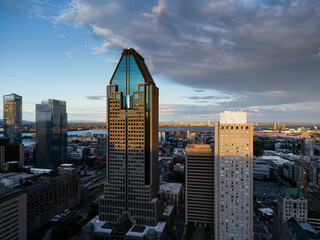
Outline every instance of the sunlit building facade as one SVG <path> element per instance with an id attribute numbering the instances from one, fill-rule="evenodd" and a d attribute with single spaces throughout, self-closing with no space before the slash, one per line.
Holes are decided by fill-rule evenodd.
<path id="1" fill-rule="evenodd" d="M 4 133 L 4 137 L 8 137 L 10 139 L 10 143 L 22 144 L 22 97 L 16 94 L 10 94 L 8 95 L 4 95 L 3 98 L 3 117 Z"/>
<path id="2" fill-rule="evenodd" d="M 247 123 L 246 117 L 246 113 L 242 112 L 228 112 L 220 114 L 220 123 L 215 123 L 215 215 L 215 239 L 249 240 L 253 240 L 253 125 Z"/>
<path id="3" fill-rule="evenodd" d="M 36 167 L 41 168 L 45 168 L 52 169 L 57 167 L 66 161 L 67 145 L 67 122 L 66 103 L 67 102 L 53 99 L 49 99 L 48 101 L 44 101 L 40 104 L 36 104 L 36 139 L 37 143 L 36 148 Z"/>
<path id="4" fill-rule="evenodd" d="M 128 214 L 135 224 L 155 226 L 159 222 L 162 211 L 160 199 L 158 196 L 159 186 L 158 165 L 158 90 L 144 62 L 144 59 L 133 49 L 124 49 L 120 60 L 107 88 L 107 148 L 106 153 L 107 171 L 104 197 L 100 202 L 100 207 L 99 216 L 100 220 L 115 223 L 125 214 Z"/>

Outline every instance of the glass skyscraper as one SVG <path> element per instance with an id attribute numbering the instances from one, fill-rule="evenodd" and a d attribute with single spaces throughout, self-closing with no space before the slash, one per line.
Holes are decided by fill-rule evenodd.
<path id="1" fill-rule="evenodd" d="M 67 143 L 67 123 L 66 102 L 52 99 L 47 100 L 49 101 L 44 101 L 40 104 L 36 104 L 36 139 L 37 143 L 36 152 L 37 150 L 36 159 L 36 167 L 41 168 L 45 168 L 52 169 L 57 167 L 66 161 Z"/>
<path id="2" fill-rule="evenodd" d="M 4 133 L 4 137 L 8 137 L 11 143 L 21 144 L 22 142 L 22 97 L 16 94 L 11 94 L 7 95 L 3 95 L 3 117 Z"/>
<path id="3" fill-rule="evenodd" d="M 106 153 L 107 171 L 104 197 L 100 202 L 100 211 L 99 216 L 100 220 L 115 223 L 123 216 L 127 215 L 134 220 L 134 224 L 155 226 L 159 222 L 162 212 L 160 199 L 158 196 L 159 186 L 158 165 L 158 90 L 144 62 L 144 59 L 133 49 L 124 49 L 120 60 L 107 88 L 107 149 Z"/>

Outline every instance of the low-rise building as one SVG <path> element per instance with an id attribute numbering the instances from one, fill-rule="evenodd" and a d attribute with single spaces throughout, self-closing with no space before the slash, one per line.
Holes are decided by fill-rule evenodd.
<path id="1" fill-rule="evenodd" d="M 320 239 L 320 235 L 309 223 L 304 220 L 292 217 L 287 221 L 285 223 L 283 227 L 284 232 L 282 240 L 313 240 Z"/>
<path id="2" fill-rule="evenodd" d="M 284 236 L 283 233 L 283 224 L 287 221 L 292 217 L 301 219 L 307 222 L 308 216 L 307 218 L 308 210 L 308 201 L 304 196 L 300 188 L 289 188 L 283 187 L 278 195 L 278 199 L 276 208 L 274 212 L 274 225 L 273 229 L 274 233 L 274 239 L 282 240 Z"/>
<path id="3" fill-rule="evenodd" d="M 271 166 L 266 162 L 262 160 L 258 159 L 257 159 L 253 161 L 253 178 L 256 179 L 261 179 L 259 180 L 265 179 L 269 179 L 270 175 L 270 170 Z"/>
<path id="4" fill-rule="evenodd" d="M 179 211 L 180 206 L 182 197 L 182 184 L 180 183 L 164 183 L 160 185 L 160 191 L 161 189 L 164 193 L 166 200 L 172 199 L 170 200 L 172 200 L 177 211 Z"/>

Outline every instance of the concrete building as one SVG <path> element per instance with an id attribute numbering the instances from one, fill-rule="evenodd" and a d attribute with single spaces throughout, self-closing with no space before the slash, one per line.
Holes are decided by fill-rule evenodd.
<path id="1" fill-rule="evenodd" d="M 186 224 L 191 223 L 197 225 L 209 225 L 213 226 L 214 222 L 214 199 L 215 195 L 214 182 L 215 182 L 214 175 L 214 151 L 209 144 L 197 145 L 189 144 L 185 150 L 186 154 L 186 203 L 185 207 L 186 215 Z"/>
<path id="2" fill-rule="evenodd" d="M 21 144 L 22 142 L 22 97 L 16 94 L 12 93 L 13 94 L 5 95 L 3 97 L 3 119 L 4 133 L 4 137 L 8 137 L 10 139 L 10 143 Z"/>
<path id="3" fill-rule="evenodd" d="M 265 179 L 269 179 L 270 175 L 270 170 L 271 166 L 267 163 L 264 161 L 257 159 L 253 161 L 253 178 L 256 179 L 261 180 Z"/>
<path id="4" fill-rule="evenodd" d="M 0 239 L 3 240 L 14 240 L 12 239 L 27 240 L 27 228 L 26 224 L 27 220 L 26 213 L 26 195 L 19 190 L 9 188 L 5 188 L 4 184 L 0 182 Z"/>
<path id="5" fill-rule="evenodd" d="M 274 233 L 273 235 L 275 240 L 281 240 L 284 238 L 283 225 L 288 220 L 293 217 L 299 219 L 303 219 L 301 220 L 307 221 L 308 205 L 308 200 L 304 197 L 302 192 L 300 188 L 288 188 L 284 187 L 279 191 L 277 202 L 277 206 L 274 212 L 274 225 L 273 229 Z"/>
<path id="6" fill-rule="evenodd" d="M 214 183 L 215 195 L 215 239 L 245 239 L 249 240 L 253 239 L 253 149 L 253 124 L 247 124 L 246 117 L 246 113 L 242 112 L 228 112 L 220 113 L 220 123 L 215 123 L 215 147 L 214 151 L 215 163 L 215 179 Z"/>
<path id="7" fill-rule="evenodd" d="M 36 154 L 36 162 L 35 166 L 38 168 L 45 168 L 52 169 L 57 168 L 60 164 L 65 163 L 66 159 L 67 149 L 67 122 L 66 103 L 67 102 L 53 99 L 49 99 L 48 101 L 44 101 L 40 104 L 36 104 Z"/>
<path id="8" fill-rule="evenodd" d="M 22 173 L 17 173 L 11 172 L 9 173 L 0 173 L 0 182 L 4 183 L 6 187 L 14 187 L 20 185 L 22 180 L 29 178 L 33 176 L 32 174 Z"/>
<path id="9" fill-rule="evenodd" d="M 313 240 L 320 239 L 320 234 L 307 222 L 305 220 L 299 219 L 292 217 L 286 222 L 285 223 L 283 227 L 284 229 L 283 240 Z"/>
<path id="10" fill-rule="evenodd" d="M 180 183 L 162 183 L 160 186 L 160 190 L 162 190 L 164 194 L 166 200 L 168 201 L 169 199 L 172 200 L 173 203 L 177 212 L 179 211 L 182 198 L 182 184 Z"/>
<path id="11" fill-rule="evenodd" d="M 311 159 L 310 164 L 310 169 L 309 167 L 310 175 L 310 182 L 319 187 L 320 187 L 320 159 Z"/>
<path id="12" fill-rule="evenodd" d="M 80 190 L 80 175 L 74 175 L 64 174 L 53 177 L 40 177 L 37 183 L 34 183 L 28 186 L 28 184 L 19 186 L 23 193 L 27 194 L 27 224 L 28 234 L 33 232 L 42 225 L 50 221 L 51 218 L 67 209 L 76 207 L 77 204 L 80 204 L 81 191 Z"/>
<path id="13" fill-rule="evenodd" d="M 16 164 L 20 166 L 24 166 L 24 145 L 22 144 L 10 143 L 10 139 L 7 137 L 1 137 L 0 140 L 0 169 L 4 170 L 8 170 L 11 164 Z"/>
<path id="14" fill-rule="evenodd" d="M 283 164 L 283 175 L 288 178 L 293 180 L 294 178 L 294 163 L 292 162 L 287 162 Z"/>

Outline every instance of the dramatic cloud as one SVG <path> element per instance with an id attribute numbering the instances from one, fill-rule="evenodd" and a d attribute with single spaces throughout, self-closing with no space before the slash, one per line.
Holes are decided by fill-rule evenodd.
<path id="1" fill-rule="evenodd" d="M 199 95 L 187 97 L 192 100 L 203 100 L 218 99 L 213 96 L 200 96 L 205 90 L 212 89 L 227 95 L 220 102 L 221 110 L 232 108 L 243 108 L 256 114 L 263 114 L 262 109 L 270 107 L 279 108 L 281 113 L 291 115 L 296 111 L 297 116 L 305 112 L 301 108 L 311 105 L 313 111 L 320 111 L 319 105 L 312 104 L 320 101 L 320 2 L 316 0 L 284 0 L 280 1 L 262 0 L 239 0 L 235 1 L 215 0 L 183 1 L 173 0 L 131 1 L 119 0 L 115 1 L 103 0 L 70 0 L 66 6 L 56 8 L 60 11 L 48 18 L 56 24 L 66 24 L 76 27 L 88 27 L 94 36 L 103 39 L 103 43 L 92 48 L 92 54 L 111 54 L 119 56 L 122 48 L 133 47 L 144 57 L 148 66 L 153 74 L 161 74 L 171 81 L 194 88 Z M 195 113 L 202 108 L 190 105 L 189 114 Z M 171 110 L 171 106 L 160 111 L 168 114 Z M 11 7 L 11 1 L 4 1 Z M 43 8 L 45 4 L 37 4 Z M 34 14 L 40 15 L 40 10 Z M 289 107 L 296 104 L 296 108 Z"/>
<path id="2" fill-rule="evenodd" d="M 210 100 L 208 99 L 219 100 L 224 99 L 226 100 L 231 98 L 227 96 L 183 96 L 183 98 L 186 98 L 194 100 Z"/>
<path id="3" fill-rule="evenodd" d="M 320 35 L 320 2 L 315 0 L 255 1 L 205 1 L 167 1 L 163 0 L 146 2 L 130 2 L 122 0 L 114 2 L 102 0 L 91 1 L 85 0 L 72 0 L 60 13 L 54 20 L 59 23 L 67 23 L 76 26 L 86 26 L 92 29 L 93 34 L 104 37 L 105 41 L 102 45 L 93 48 L 94 54 L 120 52 L 123 47 L 134 47 L 144 56 L 153 73 L 162 73 L 169 77 L 172 81 L 197 88 L 205 89 L 209 88 L 234 93 L 280 91 L 290 94 L 300 92 L 302 88 L 315 98 L 319 99 L 318 89 L 320 88 L 320 61 L 319 57 Z"/>
<path id="4" fill-rule="evenodd" d="M 98 96 L 87 96 L 85 97 L 91 100 L 104 100 L 105 98 L 105 96 L 100 96 L 102 95 Z"/>

